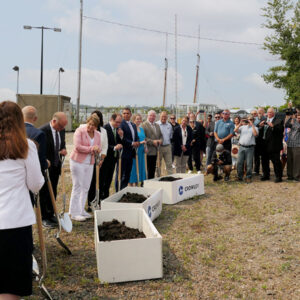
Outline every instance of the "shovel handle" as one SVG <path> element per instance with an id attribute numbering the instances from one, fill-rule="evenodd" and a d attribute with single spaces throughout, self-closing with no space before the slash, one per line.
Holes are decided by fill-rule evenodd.
<path id="1" fill-rule="evenodd" d="M 64 196 L 65 194 L 65 172 L 63 164 L 61 170 L 62 185 L 62 192 Z"/>
<path id="2" fill-rule="evenodd" d="M 96 190 L 99 190 L 99 170 L 100 168 L 98 162 L 96 165 Z"/>
<path id="3" fill-rule="evenodd" d="M 54 212 L 57 218 L 58 218 L 58 214 L 55 198 L 52 186 L 50 179 L 48 170 L 46 171 L 47 177 L 47 182 L 48 188 L 50 195 L 51 200 Z"/>
<path id="4" fill-rule="evenodd" d="M 137 187 L 139 183 L 139 176 L 140 178 L 139 173 L 139 167 L 138 156 L 138 152 L 136 148 L 136 157 L 135 155 L 136 159 L 136 166 L 137 180 Z"/>

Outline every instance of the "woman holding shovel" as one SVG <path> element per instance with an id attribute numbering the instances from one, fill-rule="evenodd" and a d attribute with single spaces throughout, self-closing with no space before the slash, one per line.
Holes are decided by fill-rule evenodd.
<path id="1" fill-rule="evenodd" d="M 95 161 L 95 154 L 99 154 L 101 151 L 101 138 L 100 133 L 96 130 L 100 120 L 96 114 L 92 114 L 87 120 L 87 126 L 77 128 L 74 134 L 73 141 L 74 139 L 74 148 L 70 156 L 70 166 L 72 177 L 72 182 L 73 184 L 70 202 L 69 213 L 72 219 L 78 221 L 84 221 L 92 216 L 87 212 L 85 210 L 85 205 L 93 173 L 93 168 Z"/>
<path id="2" fill-rule="evenodd" d="M 32 253 L 33 249 L 32 226 L 35 222 L 35 216 L 29 194 L 29 189 L 34 193 L 38 192 L 44 183 L 44 178 L 42 175 L 36 146 L 33 141 L 27 139 L 22 111 L 16 103 L 8 101 L 0 102 L 0 299 L 19 299 L 24 296 L 28 296 L 32 294 Z"/>
<path id="3" fill-rule="evenodd" d="M 140 145 L 136 150 L 136 156 L 134 160 L 133 158 L 133 163 L 129 182 L 129 186 L 138 186 L 138 183 L 141 182 L 141 186 L 143 186 L 143 182 L 146 178 L 145 163 L 145 155 L 143 154 L 147 153 L 147 149 L 143 146 L 146 144 L 145 138 L 145 134 L 144 129 L 140 126 L 142 122 L 142 118 L 140 114 L 134 114 L 132 118 L 132 122 L 137 126 L 137 130 L 140 143 Z"/>

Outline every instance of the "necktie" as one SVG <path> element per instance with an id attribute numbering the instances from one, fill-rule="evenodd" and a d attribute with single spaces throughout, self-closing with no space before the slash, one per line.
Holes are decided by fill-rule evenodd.
<path id="1" fill-rule="evenodd" d="M 55 131 L 55 151 L 54 162 L 54 166 L 56 166 L 57 167 L 59 163 L 59 138 L 58 133 L 59 132 Z"/>
<path id="2" fill-rule="evenodd" d="M 265 124 L 267 125 L 264 125 L 263 138 L 264 139 L 266 139 L 266 133 L 269 126 L 270 125 Z M 270 122 L 269 118 L 268 120 L 267 118 L 267 122 Z"/>

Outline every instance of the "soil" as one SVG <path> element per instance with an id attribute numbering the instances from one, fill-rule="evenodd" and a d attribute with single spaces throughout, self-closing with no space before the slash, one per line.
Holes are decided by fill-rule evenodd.
<path id="1" fill-rule="evenodd" d="M 144 233 L 139 231 L 138 229 L 130 228 L 125 225 L 125 222 L 120 223 L 117 219 L 113 219 L 113 221 L 107 222 L 103 222 L 103 224 L 98 226 L 99 238 L 100 241 L 104 241 L 121 240 L 128 239 L 145 238 L 145 237 Z"/>
<path id="2" fill-rule="evenodd" d="M 128 193 L 124 194 L 118 202 L 123 203 L 142 203 L 148 198 L 143 195 L 140 194 L 127 192 Z"/>
<path id="3" fill-rule="evenodd" d="M 163 181 L 170 182 L 178 180 L 180 180 L 183 178 L 168 176 L 164 177 L 163 177 L 159 179 L 159 181 Z"/>

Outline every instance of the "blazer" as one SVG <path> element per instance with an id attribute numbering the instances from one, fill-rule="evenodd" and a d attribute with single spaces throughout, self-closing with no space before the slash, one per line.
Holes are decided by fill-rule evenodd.
<path id="1" fill-rule="evenodd" d="M 44 132 L 39 129 L 34 127 L 32 124 L 28 123 L 25 122 L 25 126 L 27 137 L 32 140 L 33 140 L 38 143 L 38 154 L 41 167 L 42 170 L 46 170 L 48 168 L 48 164 L 46 158 L 46 136 Z"/>
<path id="2" fill-rule="evenodd" d="M 81 163 L 84 161 L 87 156 L 87 155 L 91 154 L 91 160 L 90 164 L 94 164 L 95 163 L 95 159 L 94 154 L 92 151 L 92 146 L 90 142 L 90 139 L 87 131 L 87 127 L 85 126 L 86 127 L 81 127 L 77 128 L 75 132 L 73 137 L 74 147 L 73 151 L 71 153 L 70 158 L 75 161 Z M 97 146 L 96 145 L 101 149 L 101 137 L 100 133 L 96 130 L 94 132 L 94 144 L 92 145 Z"/>
<path id="3" fill-rule="evenodd" d="M 179 126 L 174 129 L 173 138 L 174 146 L 173 150 L 173 154 L 176 156 L 181 156 L 182 152 L 181 146 L 183 145 L 182 142 L 182 133 L 181 126 Z M 187 126 L 187 137 L 186 144 L 184 145 L 187 149 L 187 151 L 182 155 L 190 155 L 191 151 L 192 132 L 192 130 L 190 126 Z"/>
<path id="4" fill-rule="evenodd" d="M 125 120 L 123 120 L 121 124 L 121 129 L 123 130 L 124 134 L 122 141 L 123 149 L 122 158 L 134 158 L 135 156 L 135 151 L 131 144 L 134 142 L 138 142 L 139 140 L 136 126 L 135 124 L 131 122 L 131 124 L 133 128 L 135 136 L 134 139 L 133 139 L 131 131 L 129 127 L 129 126 Z"/>
<path id="5" fill-rule="evenodd" d="M 122 144 L 122 141 L 117 132 L 116 135 L 116 141 L 110 124 L 109 122 L 108 124 L 104 125 L 104 129 L 106 129 L 107 134 L 108 144 L 107 155 L 105 159 L 110 159 L 115 157 L 115 153 L 114 148 L 117 144 Z M 117 151 L 116 159 L 117 158 L 119 157 L 119 152 Z"/>
<path id="6" fill-rule="evenodd" d="M 196 140 L 193 145 L 193 147 L 196 147 L 204 151 L 206 150 L 206 142 L 205 133 L 205 129 L 201 123 L 200 122 L 196 122 L 195 127 L 194 129 L 191 128 L 193 133 L 192 136 L 192 140 Z"/>
<path id="7" fill-rule="evenodd" d="M 259 136 L 262 140 L 264 146 L 263 151 L 267 151 L 269 153 L 280 152 L 283 148 L 283 141 L 284 125 L 283 120 L 275 116 L 272 121 L 273 127 L 274 128 L 268 127 L 267 129 L 265 139 L 263 139 L 264 129 L 262 126 L 259 130 Z"/>
<path id="8" fill-rule="evenodd" d="M 50 125 L 50 123 L 48 123 L 38 128 L 41 130 L 45 133 L 46 137 L 46 157 L 50 162 L 52 167 L 54 164 L 55 157 L 54 159 L 55 152 L 54 143 L 54 142 L 52 133 Z M 65 130 L 61 130 L 63 131 L 59 131 L 60 139 L 61 141 L 59 150 L 65 149 L 66 148 L 65 141 Z M 61 163 L 59 162 L 58 168 L 60 168 L 61 167 Z"/>
<path id="9" fill-rule="evenodd" d="M 153 156 L 157 155 L 157 147 L 154 146 L 153 141 L 154 140 L 161 140 L 159 141 L 163 142 L 163 137 L 159 124 L 155 123 L 154 124 L 155 128 L 155 132 L 152 127 L 148 121 L 145 121 L 142 125 L 143 130 L 144 128 L 145 134 L 145 139 L 147 144 L 148 150 L 147 156 Z"/>

